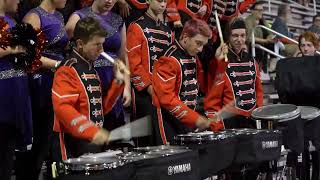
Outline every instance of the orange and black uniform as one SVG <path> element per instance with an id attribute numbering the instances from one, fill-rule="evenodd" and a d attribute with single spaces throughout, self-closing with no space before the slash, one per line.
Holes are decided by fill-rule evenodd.
<path id="1" fill-rule="evenodd" d="M 206 7 L 207 5 L 207 10 L 206 14 L 208 14 L 209 13 L 210 3 L 211 0 L 170 0 L 172 1 L 168 1 L 167 10 L 167 15 L 169 19 L 170 22 L 181 21 L 183 24 L 190 19 L 195 18 L 203 19 L 202 18 L 197 14 L 200 8 L 205 5 Z"/>
<path id="2" fill-rule="evenodd" d="M 187 133 L 195 128 L 195 124 L 200 115 L 195 111 L 197 104 L 197 98 L 199 94 L 200 87 L 203 83 L 203 71 L 200 62 L 197 57 L 189 55 L 177 41 L 176 41 L 165 54 L 154 64 L 153 79 L 153 88 L 154 92 L 153 97 L 153 102 L 156 110 L 153 115 L 153 120 L 157 120 L 157 144 L 166 144 L 169 142 L 173 142 L 174 135 Z"/>
<path id="3" fill-rule="evenodd" d="M 256 0 L 226 0 L 226 4 L 227 4 L 224 15 L 223 14 L 222 20 L 229 21 L 233 18 L 238 16 L 242 13 L 246 12 L 250 6 L 256 2 Z"/>
<path id="4" fill-rule="evenodd" d="M 224 62 L 224 60 L 218 62 L 215 67 L 213 65 L 209 71 L 214 78 L 210 78 L 212 82 L 209 82 L 210 87 L 204 102 L 205 109 L 207 117 L 212 118 L 220 111 L 227 112 L 237 116 L 232 119 L 223 119 L 224 121 L 225 128 L 240 128 L 236 126 L 243 123 L 234 121 L 238 121 L 234 118 L 246 119 L 250 117 L 251 113 L 254 109 L 263 105 L 263 93 L 259 69 L 258 65 L 254 59 L 246 52 L 242 52 L 241 55 L 236 55 L 229 51 L 228 58 L 230 62 L 228 63 Z M 229 113 L 228 117 L 231 117 Z"/>
<path id="5" fill-rule="evenodd" d="M 142 16 L 143 16 L 146 11 L 147 11 L 148 7 L 147 1 L 145 0 L 126 0 L 128 4 L 129 4 L 131 8 L 130 11 L 130 15 L 126 18 L 125 19 L 127 28 L 132 22 L 133 22 L 137 20 Z"/>
<path id="6" fill-rule="evenodd" d="M 152 75 L 153 65 L 155 61 L 161 57 L 172 44 L 174 40 L 174 36 L 173 33 L 167 24 L 160 21 L 152 17 L 147 13 L 139 19 L 130 25 L 128 29 L 127 38 L 127 43 L 128 57 L 129 61 L 131 74 L 131 81 L 133 85 L 133 99 L 134 107 L 133 112 L 134 118 L 140 118 L 147 115 L 151 115 L 152 105 L 152 97 L 148 94 L 147 89 L 152 83 Z"/>
<path id="7" fill-rule="evenodd" d="M 82 57 L 74 50 L 68 59 L 58 69 L 55 74 L 52 90 L 52 97 L 55 117 L 54 124 L 54 131 L 59 132 L 62 157 L 63 161 L 68 158 L 77 157 L 85 153 L 92 152 L 98 152 L 102 150 L 102 146 L 93 145 L 89 143 L 93 138 L 99 129 L 103 127 L 104 119 L 104 115 L 110 111 L 113 105 L 121 94 L 123 90 L 123 85 L 119 85 L 115 80 L 107 92 L 102 92 L 99 77 L 93 66 L 92 62 L 89 62 Z"/>

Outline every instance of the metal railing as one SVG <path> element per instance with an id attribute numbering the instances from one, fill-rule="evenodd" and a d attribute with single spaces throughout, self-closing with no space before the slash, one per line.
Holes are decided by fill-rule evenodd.
<path id="1" fill-rule="evenodd" d="M 257 26 L 253 28 L 251 35 L 251 41 L 252 55 L 255 59 L 256 55 L 256 48 L 258 48 L 264 51 L 281 59 L 286 58 L 286 57 L 281 55 L 278 53 L 276 53 L 280 50 L 275 49 L 275 52 L 270 50 L 267 48 L 259 44 L 256 44 L 255 39 L 255 29 L 257 28 L 261 28 L 283 38 L 284 38 L 293 42 L 293 43 L 298 45 L 299 44 L 298 41 L 295 40 L 282 34 L 271 29 L 265 26 L 261 25 L 257 25 Z M 320 55 L 320 52 L 318 51 L 316 51 L 316 54 Z"/>
<path id="2" fill-rule="evenodd" d="M 306 7 L 294 1 L 290 0 L 287 0 L 290 2 L 301 8 L 308 10 L 312 9 L 307 7 Z M 313 9 L 314 13 L 313 11 L 314 15 L 313 13 L 314 16 L 317 15 L 317 5 L 316 0 L 313 0 Z M 268 0 L 268 10 L 270 14 L 271 12 L 271 0 Z"/>
<path id="3" fill-rule="evenodd" d="M 281 59 L 285 57 L 277 53 L 272 51 L 265 47 L 259 44 L 256 44 L 255 39 L 255 30 L 256 28 L 260 28 L 265 29 L 265 30 L 277 35 L 281 37 L 289 40 L 296 44 L 298 44 L 299 43 L 295 40 L 284 35 L 269 28 L 265 26 L 261 25 L 257 25 L 257 26 L 253 28 L 251 35 L 251 42 L 252 54 L 254 58 L 256 55 L 256 48 L 258 48 Z"/>

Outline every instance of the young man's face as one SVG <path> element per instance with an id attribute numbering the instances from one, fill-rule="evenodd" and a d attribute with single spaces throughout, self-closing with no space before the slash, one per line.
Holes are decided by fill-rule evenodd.
<path id="1" fill-rule="evenodd" d="M 149 4 L 149 10 L 150 8 L 155 15 L 163 14 L 166 8 L 167 4 L 167 0 L 150 0 L 146 2 L 150 3 Z"/>
<path id="2" fill-rule="evenodd" d="M 83 56 L 87 59 L 91 61 L 95 61 L 103 51 L 103 44 L 105 40 L 105 38 L 100 36 L 93 36 L 87 43 L 83 43 L 82 41 L 82 51 L 83 49 L 82 56 Z"/>
<path id="3" fill-rule="evenodd" d="M 313 43 L 309 41 L 306 41 L 305 38 L 302 38 L 301 41 L 300 46 L 299 44 L 302 53 L 304 54 L 302 55 L 309 56 L 314 56 L 316 49 Z"/>
<path id="4" fill-rule="evenodd" d="M 256 18 L 260 20 L 261 19 L 263 18 L 263 10 L 264 10 L 263 6 L 259 4 L 258 6 L 257 4 L 253 10 L 253 13 Z"/>
<path id="5" fill-rule="evenodd" d="M 195 35 L 197 36 L 191 37 L 186 37 L 188 36 L 184 35 L 182 41 L 184 41 L 186 46 L 184 47 L 188 54 L 192 56 L 196 56 L 197 54 L 203 50 L 203 46 L 207 44 L 209 37 L 204 36 L 200 34 Z"/>
<path id="6" fill-rule="evenodd" d="M 230 38 L 230 43 L 233 49 L 234 49 L 238 52 L 240 52 L 241 49 L 245 48 L 246 34 L 246 29 L 234 29 L 231 31 Z"/>
<path id="7" fill-rule="evenodd" d="M 66 4 L 66 0 L 52 0 L 53 3 L 56 8 L 60 9 L 64 8 Z"/>
<path id="8" fill-rule="evenodd" d="M 318 17 L 315 17 L 314 21 L 314 25 L 317 25 L 315 26 L 320 27 L 320 16 L 316 16 Z"/>
<path id="9" fill-rule="evenodd" d="M 104 11 L 108 11 L 112 9 L 114 5 L 118 0 L 94 0 L 97 1 L 99 9 L 103 10 Z"/>

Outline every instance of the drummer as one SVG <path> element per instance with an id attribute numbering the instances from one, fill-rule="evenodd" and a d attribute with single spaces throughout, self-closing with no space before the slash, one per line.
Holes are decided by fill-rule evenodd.
<path id="1" fill-rule="evenodd" d="M 95 153 L 103 151 L 103 145 L 107 143 L 109 134 L 106 130 L 102 128 L 104 121 L 104 114 L 111 110 L 112 106 L 122 93 L 124 76 L 123 71 L 124 64 L 117 60 L 114 67 L 114 79 L 111 86 L 107 92 L 101 92 L 101 85 L 98 75 L 93 67 L 93 62 L 103 51 L 103 44 L 107 33 L 97 20 L 91 17 L 82 19 L 76 25 L 74 35 L 76 42 L 76 47 L 71 54 L 66 60 L 58 69 L 55 74 L 52 90 L 52 97 L 55 117 L 54 126 L 54 130 L 60 133 L 60 141 L 62 160 L 69 158 L 77 157 L 85 153 Z"/>
<path id="2" fill-rule="evenodd" d="M 153 76 L 152 75 L 153 97 L 153 103 L 155 107 L 152 119 L 156 127 L 156 136 L 157 144 L 167 144 L 173 141 L 174 135 L 189 133 L 194 127 L 205 128 L 210 126 L 210 121 L 205 117 L 195 111 L 197 104 L 197 98 L 199 94 L 199 84 L 201 88 L 204 83 L 201 65 L 198 59 L 197 54 L 202 51 L 203 47 L 211 37 L 212 33 L 207 23 L 201 20 L 193 19 L 186 22 L 183 29 L 180 37 L 166 52 L 159 60 L 154 63 Z M 210 127 L 217 128 L 222 127 L 222 124 L 218 122 L 213 122 Z"/>
<path id="3" fill-rule="evenodd" d="M 204 102 L 205 111 L 208 118 L 219 119 L 223 120 L 225 128 L 244 128 L 251 127 L 255 128 L 253 121 L 251 121 L 249 117 L 254 109 L 263 105 L 263 93 L 259 68 L 257 63 L 249 52 L 246 43 L 246 38 L 247 34 L 246 25 L 243 19 L 237 18 L 230 22 L 228 29 L 228 58 L 229 62 L 223 61 L 225 60 L 216 59 L 217 65 L 209 70 L 215 78 L 212 78 L 214 82 L 209 82 L 211 85 Z"/>

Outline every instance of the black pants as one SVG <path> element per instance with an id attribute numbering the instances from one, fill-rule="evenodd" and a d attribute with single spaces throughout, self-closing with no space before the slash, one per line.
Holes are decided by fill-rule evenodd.
<path id="1" fill-rule="evenodd" d="M 141 91 L 137 91 L 137 90 L 133 88 L 132 90 L 133 98 L 133 104 L 132 109 L 133 107 L 132 119 L 133 121 L 146 116 L 152 117 L 152 101 L 151 97 L 147 91 L 145 90 Z M 151 121 L 152 135 L 145 137 L 137 138 L 135 141 L 136 145 L 140 147 L 145 146 L 151 146 L 157 144 L 155 143 L 154 130 L 154 123 L 155 122 Z"/>
<path id="2" fill-rule="evenodd" d="M 16 129 L 12 126 L 4 124 L 0 124 L 0 179 L 3 180 L 10 180 L 11 178 L 11 173 L 13 166 L 13 162 L 16 139 Z"/>
<path id="3" fill-rule="evenodd" d="M 46 176 L 46 179 L 52 179 L 51 174 L 51 163 L 55 161 L 58 162 L 61 158 L 60 154 L 59 139 L 58 134 L 53 132 L 53 111 L 52 107 L 41 108 L 33 108 L 33 142 L 31 151 L 18 153 L 17 157 L 18 159 L 17 164 L 17 170 L 18 174 L 17 175 L 16 180 L 22 180 L 26 179 L 33 180 L 38 180 L 44 160 L 46 163 L 48 172 L 43 176 Z"/>

